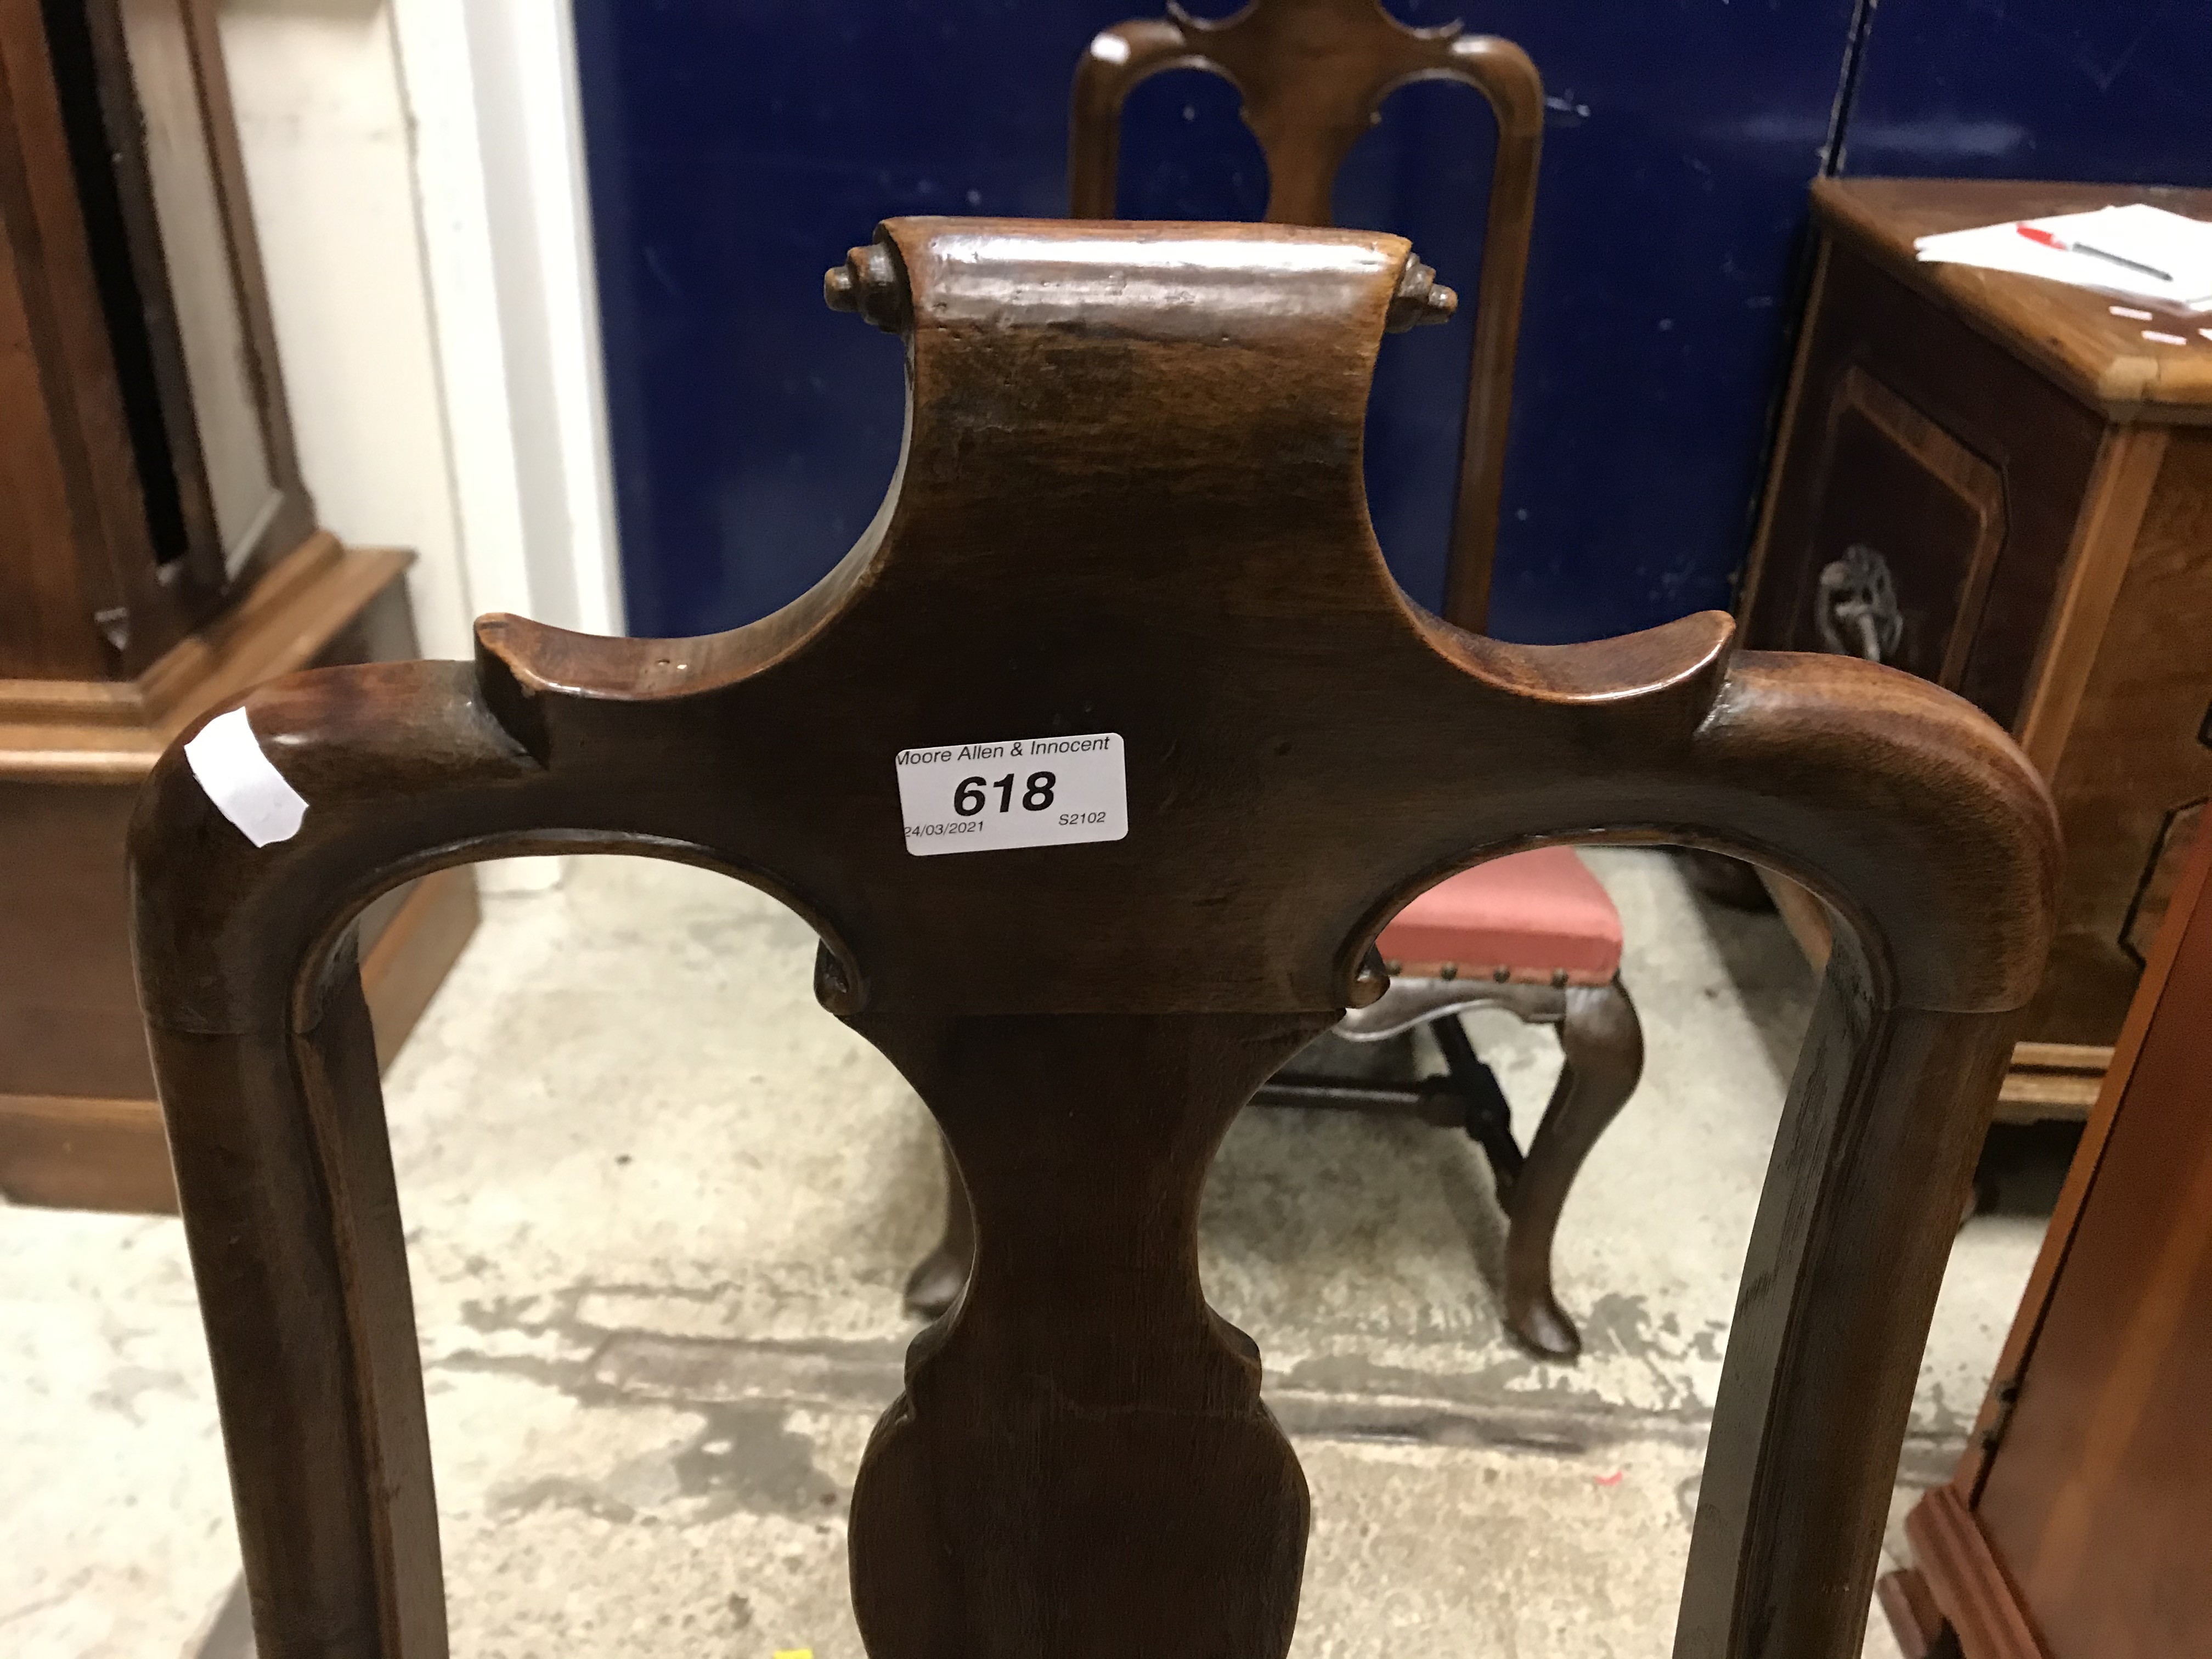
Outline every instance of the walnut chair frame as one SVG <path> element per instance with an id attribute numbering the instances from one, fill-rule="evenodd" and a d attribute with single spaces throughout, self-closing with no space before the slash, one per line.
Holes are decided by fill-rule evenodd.
<path id="1" fill-rule="evenodd" d="M 1115 216 L 1121 107 L 1133 87 L 1167 69 L 1202 68 L 1236 84 L 1270 171 L 1269 222 L 1330 225 L 1335 174 L 1391 91 L 1414 80 L 1449 79 L 1476 88 L 1492 106 L 1497 130 L 1447 568 L 1446 617 L 1480 632 L 1492 583 L 1521 310 L 1533 234 L 1544 110 L 1541 76 L 1522 47 L 1500 37 L 1465 34 L 1460 23 L 1417 30 L 1394 20 L 1377 0 L 1253 0 L 1229 19 L 1204 21 L 1171 3 L 1167 17 L 1126 21 L 1097 35 L 1077 69 L 1071 103 L 1071 216 L 1107 219 Z M 1283 1072 L 1260 1090 L 1255 1104 L 1392 1113 L 1465 1129 L 1483 1150 L 1510 1221 L 1504 1286 L 1506 1328 L 1532 1352 L 1565 1360 L 1580 1352 L 1579 1334 L 1554 1297 L 1550 1244 L 1582 1161 L 1626 1103 L 1640 1077 L 1644 1042 L 1632 1002 L 1619 981 L 1570 994 L 1508 983 L 1399 981 L 1387 1006 L 1337 1027 L 1338 1036 L 1376 1042 L 1425 1024 L 1447 1062 L 1443 1076 L 1418 1084 L 1350 1086 L 1339 1079 Z M 1456 1023 L 1460 1012 L 1481 1005 L 1502 1006 L 1528 1023 L 1553 1025 L 1562 1044 L 1563 1069 L 1527 1155 L 1515 1141 L 1504 1096 Z M 964 1275 L 974 1230 L 954 1189 L 942 1238 L 909 1279 L 908 1305 L 930 1315 L 947 1307 Z M 1395 1012 L 1418 1003 L 1428 1011 L 1419 1021 L 1399 1021 Z"/>
<path id="2" fill-rule="evenodd" d="M 1334 178 L 1349 150 L 1374 124 L 1389 94 L 1416 80 L 1452 80 L 1479 90 L 1492 109 L 1497 135 L 1473 328 L 1468 384 L 1448 562 L 1444 616 L 1462 628 L 1482 630 L 1491 587 L 1521 311 L 1534 220 L 1544 114 L 1542 77 L 1523 49 L 1502 37 L 1464 34 L 1461 23 L 1414 29 L 1394 20 L 1377 0 L 1253 0 L 1230 18 L 1203 20 L 1170 3 L 1166 17 L 1125 21 L 1095 36 L 1078 68 L 1071 99 L 1070 216 L 1081 220 L 1115 217 L 1121 106 L 1133 88 L 1162 71 L 1188 68 L 1212 72 L 1235 85 L 1269 169 L 1268 222 L 1331 226 Z"/>
<path id="3" fill-rule="evenodd" d="M 1258 1087 L 1252 1105 L 1396 1115 L 1467 1133 L 1490 1164 L 1497 1197 L 1508 1218 L 1503 1285 L 1504 1327 L 1528 1350 L 1547 1359 L 1571 1360 L 1582 1352 L 1579 1328 L 1556 1298 L 1552 1250 L 1565 1203 L 1585 1158 L 1634 1093 L 1644 1063 L 1643 1030 L 1632 1002 L 1619 978 L 1594 985 L 1398 975 L 1397 964 L 1386 963 L 1390 985 L 1376 1003 L 1349 1012 L 1332 1030 L 1334 1036 L 1358 1043 L 1377 1043 L 1426 1029 L 1445 1062 L 1443 1073 L 1406 1082 L 1387 1078 L 1356 1079 L 1297 1069 L 1297 1059 Z M 1503 1008 L 1526 1024 L 1553 1026 L 1560 1045 L 1562 1065 L 1535 1133 L 1525 1153 L 1513 1133 L 1510 1107 L 1494 1074 L 1476 1054 L 1457 1017 L 1481 1006 Z M 940 1237 L 909 1274 L 904 1294 L 909 1310 L 932 1318 L 951 1308 L 969 1272 L 975 1248 L 974 1223 L 949 1146 L 945 1149 L 947 1194 Z"/>
<path id="4" fill-rule="evenodd" d="M 896 1063 L 944 1127 L 978 1221 L 975 1270 L 956 1309 L 919 1336 L 852 1494 L 850 1556 L 855 1613 L 874 1659 L 1099 1659 L 1139 1652 L 1280 1659 L 1294 1626 L 1309 1514 L 1297 1461 L 1261 1401 L 1258 1352 L 1203 1300 L 1194 1226 L 1207 1162 L 1231 1117 L 1285 1056 L 1385 988 L 1368 943 L 1405 899 L 1446 871 L 1534 843 L 1600 838 L 1705 844 L 1773 865 L 1826 896 L 1845 923 L 1791 1090 L 1750 1249 L 1702 1483 L 1675 1650 L 1681 1659 L 1846 1659 L 1856 1654 L 1893 1473 L 1945 1251 L 2011 1038 L 2047 947 L 2057 842 L 2044 787 L 1999 729 L 1949 693 L 1875 665 L 1739 652 L 1719 614 L 1589 647 L 1514 647 L 1461 632 L 1412 606 L 1389 578 L 1368 525 L 1359 465 L 1365 400 L 1379 335 L 1449 302 L 1396 237 L 1284 228 L 897 220 L 832 276 L 832 299 L 904 337 L 910 388 L 907 445 L 885 507 L 836 570 L 782 612 L 724 635 L 683 641 L 592 639 L 496 616 L 480 622 L 474 662 L 363 665 L 289 677 L 242 699 L 258 749 L 307 805 L 295 834 L 255 847 L 172 750 L 149 782 L 131 837 L 138 972 L 217 1386 L 259 1654 L 265 1659 L 440 1659 L 447 1651 L 435 1508 L 403 1231 L 350 921 L 376 893 L 433 868 L 508 853 L 609 851 L 707 865 L 778 896 L 818 930 L 818 999 Z M 919 744 L 1105 731 L 1125 741 L 1128 832 L 1121 841 L 917 858 L 906 847 L 893 757 Z"/>

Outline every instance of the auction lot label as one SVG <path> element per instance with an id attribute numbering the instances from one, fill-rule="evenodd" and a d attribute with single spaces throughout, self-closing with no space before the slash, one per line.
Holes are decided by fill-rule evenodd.
<path id="1" fill-rule="evenodd" d="M 1127 833 L 1124 745 L 1120 734 L 1111 732 L 948 745 L 902 750 L 896 761 L 907 850 L 918 856 L 1120 840 Z"/>

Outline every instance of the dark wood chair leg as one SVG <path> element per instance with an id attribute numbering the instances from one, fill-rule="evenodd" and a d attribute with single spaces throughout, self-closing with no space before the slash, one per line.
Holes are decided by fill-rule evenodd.
<path id="1" fill-rule="evenodd" d="M 1509 1218 L 1506 1273 L 1506 1324 L 1523 1345 L 1550 1358 L 1571 1358 L 1581 1352 L 1578 1331 L 1554 1299 L 1551 1259 L 1553 1237 L 1564 1203 L 1585 1156 L 1632 1093 L 1643 1064 L 1643 1034 L 1632 1005 L 1617 980 L 1603 987 L 1568 987 L 1559 1030 L 1564 1060 L 1561 1073 L 1518 1177 L 1504 1198 Z"/>
<path id="2" fill-rule="evenodd" d="M 1726 854 L 1693 848 L 1678 848 L 1672 849 L 1690 885 L 1702 896 L 1731 908 L 1753 913 L 1771 913 L 1777 906 L 1756 866 Z"/>
<path id="3" fill-rule="evenodd" d="M 1475 1054 L 1455 1012 L 1429 1024 L 1426 1028 L 1443 1055 L 1451 1079 L 1465 1110 L 1464 1126 L 1468 1135 L 1480 1146 L 1492 1167 L 1496 1191 L 1501 1205 L 1505 1204 L 1523 1166 L 1524 1156 L 1512 1135 L 1510 1107 L 1493 1074 Z"/>
<path id="4" fill-rule="evenodd" d="M 933 1320 L 952 1307 L 966 1281 L 974 1259 L 974 1225 L 971 1208 L 963 1181 L 948 1147 L 940 1139 L 947 1188 L 943 1231 L 939 1242 L 910 1273 L 904 1291 L 905 1306 L 914 1314 Z"/>

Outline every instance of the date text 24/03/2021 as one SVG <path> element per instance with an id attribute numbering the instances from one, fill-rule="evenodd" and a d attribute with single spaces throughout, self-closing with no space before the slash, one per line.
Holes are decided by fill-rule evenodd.
<path id="1" fill-rule="evenodd" d="M 896 757 L 906 848 L 917 855 L 1121 840 L 1127 830 L 1124 745 L 1119 733 L 1107 732 L 908 749 Z"/>

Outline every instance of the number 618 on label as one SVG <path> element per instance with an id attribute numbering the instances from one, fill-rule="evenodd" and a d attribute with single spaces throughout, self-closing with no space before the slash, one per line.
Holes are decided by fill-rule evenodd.
<path id="1" fill-rule="evenodd" d="M 1096 733 L 908 749 L 899 753 L 896 764 L 907 850 L 920 856 L 1121 840 L 1127 831 L 1124 748 L 1119 733 Z"/>

